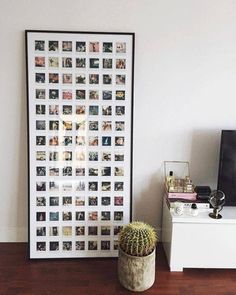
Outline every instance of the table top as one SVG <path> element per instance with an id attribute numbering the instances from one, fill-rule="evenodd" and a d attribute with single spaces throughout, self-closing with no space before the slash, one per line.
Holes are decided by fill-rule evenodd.
<path id="1" fill-rule="evenodd" d="M 177 215 L 172 208 L 171 210 L 170 208 L 170 213 L 172 218 L 172 222 L 175 223 L 203 223 L 222 224 L 227 223 L 232 224 L 236 224 L 236 207 L 229 206 L 225 206 L 221 212 L 220 211 L 220 215 L 223 217 L 220 219 L 214 219 L 210 217 L 209 218 L 209 213 L 214 211 L 212 210 L 214 209 L 198 209 L 198 215 L 196 216 L 191 215 L 190 209 L 184 209 L 184 213 L 181 215 Z"/>

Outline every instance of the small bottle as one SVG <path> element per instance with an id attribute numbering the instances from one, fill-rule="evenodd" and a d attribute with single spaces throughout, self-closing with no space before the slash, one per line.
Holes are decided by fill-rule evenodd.
<path id="1" fill-rule="evenodd" d="M 198 210 L 196 202 L 195 204 L 194 202 L 191 206 L 190 210 L 190 214 L 193 216 L 197 216 L 198 214 Z"/>
<path id="2" fill-rule="evenodd" d="M 172 191 L 172 190 L 174 186 L 174 180 L 173 171 L 170 171 L 168 176 L 166 178 L 166 182 L 168 190 L 168 191 Z"/>

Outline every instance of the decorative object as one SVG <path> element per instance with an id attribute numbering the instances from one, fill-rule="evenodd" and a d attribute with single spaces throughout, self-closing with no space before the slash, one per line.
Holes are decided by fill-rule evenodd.
<path id="1" fill-rule="evenodd" d="M 133 222 L 123 228 L 119 235 L 119 247 L 118 270 L 118 274 L 120 283 L 126 288 L 132 291 L 142 291 L 146 290 L 151 287 L 154 283 L 155 279 L 155 251 L 156 247 L 157 237 L 155 230 L 149 225 L 142 222 Z"/>
<path id="2" fill-rule="evenodd" d="M 210 215 L 209 216 L 214 219 L 221 219 L 222 217 L 219 213 L 223 208 L 223 206 L 225 202 L 225 195 L 222 191 L 218 190 L 215 190 L 210 194 L 209 201 L 213 208 L 213 212 L 208 214 Z"/>
<path id="3" fill-rule="evenodd" d="M 67 32 L 53 31 L 26 31 L 27 89 L 28 98 L 29 186 L 29 244 L 30 258 L 100 257 L 112 257 L 118 255 L 118 234 L 124 225 L 131 221 L 132 172 L 132 140 L 134 33 Z"/>

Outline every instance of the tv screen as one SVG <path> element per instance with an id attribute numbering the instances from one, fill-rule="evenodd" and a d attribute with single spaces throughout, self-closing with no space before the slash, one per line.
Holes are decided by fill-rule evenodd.
<path id="1" fill-rule="evenodd" d="M 222 130 L 221 137 L 220 156 L 218 176 L 218 184 L 217 188 L 225 193 L 225 205 L 230 206 L 236 206 L 236 130 Z"/>

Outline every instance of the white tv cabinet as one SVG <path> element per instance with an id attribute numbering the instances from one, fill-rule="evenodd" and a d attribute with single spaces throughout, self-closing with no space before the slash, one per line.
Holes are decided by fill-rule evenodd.
<path id="1" fill-rule="evenodd" d="M 171 271 L 183 271 L 183 268 L 236 268 L 236 207 L 224 207 L 220 214 L 222 215 L 222 219 L 215 220 L 208 216 L 209 212 L 212 212 L 212 209 L 204 209 L 199 212 L 198 216 L 191 216 L 188 210 L 185 210 L 183 215 L 177 216 L 173 211 L 168 208 L 165 197 L 163 203 L 162 230 L 162 241 L 169 265 Z"/>

